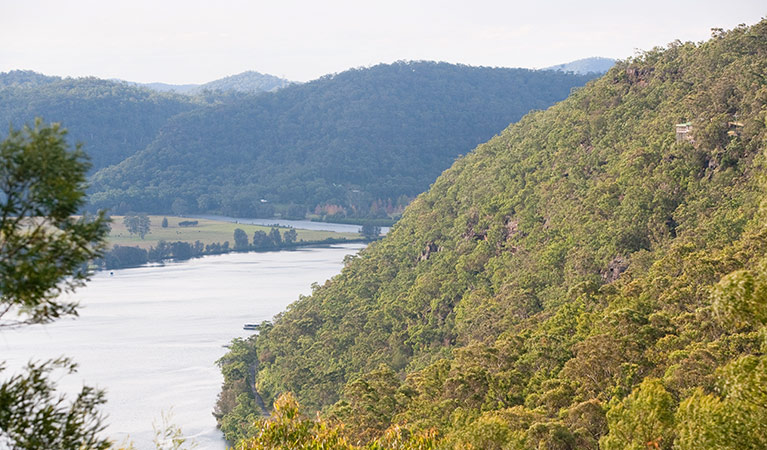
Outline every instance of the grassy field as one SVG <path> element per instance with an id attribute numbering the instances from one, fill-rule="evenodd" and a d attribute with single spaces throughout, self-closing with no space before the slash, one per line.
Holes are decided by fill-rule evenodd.
<path id="1" fill-rule="evenodd" d="M 143 240 L 137 235 L 130 235 L 123 223 L 123 216 L 112 216 L 111 232 L 108 239 L 110 248 L 112 245 L 135 246 L 147 249 L 151 246 L 155 246 L 161 239 L 169 242 L 178 241 L 193 243 L 198 240 L 206 244 L 229 241 L 231 247 L 234 243 L 233 238 L 234 229 L 239 228 L 243 229 L 251 240 L 255 231 L 260 230 L 268 232 L 271 227 L 233 223 L 221 221 L 198 219 L 193 219 L 170 216 L 149 216 L 151 223 L 150 232 Z M 337 232 L 296 229 L 299 241 L 320 241 L 328 238 L 339 239 L 361 239 L 360 235 L 356 233 L 341 233 Z M 199 222 L 197 226 L 187 227 L 180 227 L 178 223 L 187 220 L 195 220 Z M 168 218 L 168 228 L 162 228 L 161 224 L 164 217 Z M 288 228 L 279 228 L 283 233 Z"/>

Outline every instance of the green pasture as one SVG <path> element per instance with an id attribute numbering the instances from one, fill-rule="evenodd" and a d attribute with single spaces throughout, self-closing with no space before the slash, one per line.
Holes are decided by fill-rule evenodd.
<path id="1" fill-rule="evenodd" d="M 143 240 L 137 235 L 130 235 L 123 223 L 123 216 L 112 216 L 111 231 L 108 239 L 109 245 L 137 246 L 143 248 L 155 247 L 161 239 L 169 242 L 180 241 L 193 243 L 199 240 L 205 244 L 229 242 L 231 247 L 234 243 L 233 238 L 234 229 L 238 228 L 243 229 L 251 240 L 255 231 L 259 230 L 267 232 L 272 228 L 268 226 L 251 225 L 204 219 L 191 219 L 182 217 L 149 215 L 151 222 L 150 232 Z M 337 232 L 296 229 L 298 241 L 321 241 L 329 238 L 336 239 L 360 239 L 361 235 L 357 233 L 341 233 Z M 183 221 L 193 221 L 198 220 L 198 225 L 190 227 L 182 227 L 177 224 Z M 162 228 L 161 224 L 165 216 L 168 221 L 168 228 Z M 279 227 L 282 233 L 289 228 Z"/>

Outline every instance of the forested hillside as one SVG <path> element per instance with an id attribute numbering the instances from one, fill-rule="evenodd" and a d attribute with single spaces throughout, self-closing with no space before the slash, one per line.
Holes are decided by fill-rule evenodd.
<path id="1" fill-rule="evenodd" d="M 6 134 L 10 124 L 17 128 L 27 124 L 33 124 L 36 116 L 49 121 L 59 122 L 69 130 L 69 139 L 71 144 L 82 142 L 86 144 L 94 171 L 107 166 L 118 163 L 149 144 L 166 121 L 172 116 L 197 107 L 189 97 L 160 93 L 123 83 L 90 78 L 63 78 L 46 76 L 29 71 L 15 71 L 0 74 L 0 135 Z"/>
<path id="2" fill-rule="evenodd" d="M 384 217 L 424 191 L 456 158 L 494 135 L 532 109 L 544 108 L 566 97 L 572 88 L 584 84 L 589 77 L 554 72 L 462 66 L 427 62 L 409 62 L 351 70 L 301 84 L 176 116 L 161 129 L 156 139 L 143 150 L 118 165 L 102 170 L 92 178 L 92 207 L 153 212 L 168 212 L 175 204 L 179 213 L 210 212 L 243 217 L 282 215 L 302 217 L 308 212 L 335 217 Z"/>
<path id="3" fill-rule="evenodd" d="M 291 438 L 293 447 L 312 440 L 345 449 L 363 445 L 403 448 L 692 449 L 767 448 L 767 237 L 762 199 L 766 190 L 765 155 L 767 137 L 767 20 L 753 26 L 718 33 L 705 43 L 675 43 L 619 63 L 605 75 L 546 111 L 531 113 L 455 164 L 409 206 L 391 233 L 348 262 L 342 273 L 260 328 L 258 336 L 236 342 L 221 363 L 225 381 L 217 412 L 228 439 L 248 437 L 241 448 L 270 448 Z M 319 409 L 327 422 L 315 424 L 296 415 L 296 404 L 289 395 L 282 398 L 271 420 L 259 422 L 251 382 L 269 406 L 281 394 L 292 391 L 309 417 Z M 675 136 L 675 124 L 691 122 L 691 131 Z M 254 380 L 247 367 L 257 368 Z"/>

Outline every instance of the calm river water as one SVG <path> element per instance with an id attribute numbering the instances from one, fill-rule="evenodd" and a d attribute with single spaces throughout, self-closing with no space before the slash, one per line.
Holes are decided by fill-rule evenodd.
<path id="1" fill-rule="evenodd" d="M 211 414 L 222 380 L 215 361 L 227 351 L 224 347 L 232 338 L 247 336 L 249 332 L 242 330 L 243 324 L 270 319 L 303 294 L 310 294 L 313 281 L 320 283 L 340 272 L 345 256 L 359 251 L 364 245 L 351 244 L 292 251 L 220 255 L 158 266 L 97 273 L 86 287 L 79 290 L 73 297 L 81 303 L 80 317 L 0 332 L 0 361 L 5 360 L 8 370 L 0 374 L 3 380 L 32 359 L 46 359 L 64 355 L 71 357 L 79 364 L 79 373 L 58 378 L 60 387 L 68 391 L 78 390 L 83 383 L 107 390 L 108 435 L 119 442 L 129 435 L 139 449 L 152 448 L 153 422 L 159 423 L 162 413 L 172 411 L 172 421 L 202 449 L 224 449 L 225 444 Z"/>

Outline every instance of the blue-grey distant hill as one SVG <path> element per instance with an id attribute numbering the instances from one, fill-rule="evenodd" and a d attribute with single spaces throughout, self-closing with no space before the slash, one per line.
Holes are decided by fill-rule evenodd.
<path id="1" fill-rule="evenodd" d="M 146 148 L 117 165 L 102 170 L 92 177 L 92 205 L 119 211 L 167 212 L 174 209 L 190 213 L 220 213 L 238 217 L 267 216 L 278 213 L 301 217 L 307 212 L 358 217 L 385 215 L 426 189 L 460 154 L 465 154 L 531 110 L 542 109 L 567 97 L 573 87 L 584 85 L 592 77 L 551 71 L 478 67 L 429 62 L 403 62 L 343 72 L 306 83 L 287 86 L 275 92 L 243 97 L 212 107 L 199 108 L 172 118 Z"/>
<path id="2" fill-rule="evenodd" d="M 288 80 L 268 74 L 264 74 L 254 71 L 247 71 L 239 74 L 229 76 L 203 84 L 184 84 L 180 85 L 163 83 L 135 83 L 141 86 L 163 92 L 172 92 L 189 95 L 197 95 L 207 91 L 217 91 L 247 93 L 272 92 L 292 83 Z"/>
<path id="3" fill-rule="evenodd" d="M 159 82 L 147 83 L 138 83 L 125 81 L 125 83 L 151 89 L 156 91 L 182 94 L 193 95 L 195 91 L 199 89 L 200 85 L 198 84 L 171 84 Z M 114 80 L 118 82 L 123 80 Z"/>
<path id="4" fill-rule="evenodd" d="M 590 57 L 562 64 L 552 66 L 542 69 L 545 70 L 551 70 L 574 73 L 583 75 L 590 73 L 601 74 L 605 73 L 616 63 L 615 59 L 600 57 Z"/>

